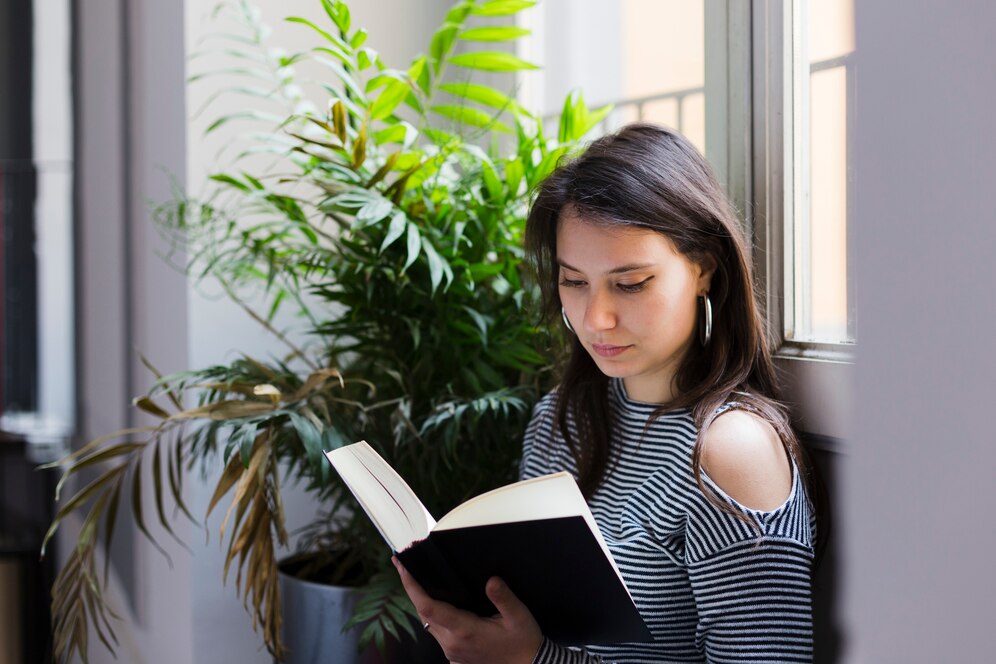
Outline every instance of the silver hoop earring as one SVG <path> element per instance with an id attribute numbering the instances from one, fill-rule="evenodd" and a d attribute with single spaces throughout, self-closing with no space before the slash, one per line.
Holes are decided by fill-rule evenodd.
<path id="1" fill-rule="evenodd" d="M 562 314 L 562 318 L 565 325 L 568 330 L 572 333 L 576 334 L 575 330 L 573 329 L 567 316 L 563 305 L 561 309 Z"/>
<path id="2" fill-rule="evenodd" d="M 704 313 L 703 320 L 700 321 L 699 330 L 700 341 L 703 346 L 708 345 L 711 339 L 712 331 L 712 311 L 711 302 L 707 293 L 700 296 L 703 304 Z"/>

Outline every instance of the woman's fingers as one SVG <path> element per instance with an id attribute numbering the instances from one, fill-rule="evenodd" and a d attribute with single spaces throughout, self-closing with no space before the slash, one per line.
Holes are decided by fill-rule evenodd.
<path id="1" fill-rule="evenodd" d="M 431 631 L 433 627 L 442 627 L 447 629 L 455 623 L 463 612 L 447 603 L 434 600 L 428 595 L 417 581 L 408 572 L 396 557 L 392 557 L 392 561 L 399 573 L 403 585 L 422 621 L 430 626 L 426 629 Z"/>
<path id="2" fill-rule="evenodd" d="M 413 603 L 418 608 L 420 603 L 424 603 L 432 600 L 420 585 L 407 571 L 397 558 L 396 556 L 392 556 L 392 562 L 396 568 L 400 576 L 403 586 Z"/>
<path id="3" fill-rule="evenodd" d="M 446 603 L 432 599 L 396 558 L 392 556 L 392 561 L 397 569 L 404 587 L 422 621 L 428 625 L 427 629 L 439 643 L 451 664 L 459 662 L 479 663 L 488 662 L 531 662 L 542 643 L 542 634 L 530 611 L 499 577 L 491 577 L 485 587 L 485 592 L 498 611 L 498 615 L 491 618 L 482 618 Z"/>
<path id="4" fill-rule="evenodd" d="M 492 577 L 488 581 L 485 587 L 486 594 L 503 618 L 515 621 L 522 619 L 525 615 L 530 615 L 528 610 L 525 606 L 502 580 L 497 577 Z"/>

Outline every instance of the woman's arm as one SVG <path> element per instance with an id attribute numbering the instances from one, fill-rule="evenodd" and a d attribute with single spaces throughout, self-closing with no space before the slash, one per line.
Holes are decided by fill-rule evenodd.
<path id="1" fill-rule="evenodd" d="M 811 550 L 795 540 L 763 539 L 759 541 L 744 541 L 714 554 L 688 568 L 698 613 L 697 640 L 704 645 L 706 660 L 709 664 L 757 662 L 811 662 L 813 656 L 810 580 Z"/>
<path id="2" fill-rule="evenodd" d="M 748 527 L 736 516 L 726 513 L 703 497 L 688 526 L 689 549 L 702 552 L 689 562 L 688 571 L 699 618 L 696 635 L 709 663 L 748 662 L 812 662 L 811 568 L 812 556 L 810 513 L 805 493 L 780 440 L 771 426 L 757 415 L 743 410 L 730 410 L 716 418 L 703 437 L 703 466 L 709 481 L 724 495 L 719 498 L 754 525 Z"/>

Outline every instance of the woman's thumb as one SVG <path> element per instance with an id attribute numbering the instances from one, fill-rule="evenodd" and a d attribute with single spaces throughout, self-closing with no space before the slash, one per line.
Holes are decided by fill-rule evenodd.
<path id="1" fill-rule="evenodd" d="M 491 577 L 488 581 L 485 588 L 487 596 L 495 606 L 500 614 L 505 617 L 513 617 L 522 611 L 523 605 L 507 585 L 499 577 Z"/>

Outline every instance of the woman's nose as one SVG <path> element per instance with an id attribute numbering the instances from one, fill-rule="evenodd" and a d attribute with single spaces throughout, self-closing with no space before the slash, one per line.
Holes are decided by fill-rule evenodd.
<path id="1" fill-rule="evenodd" d="M 617 317 L 611 296 L 607 293 L 600 289 L 592 289 L 585 312 L 584 323 L 586 329 L 590 332 L 597 332 L 613 328 L 617 322 Z"/>

